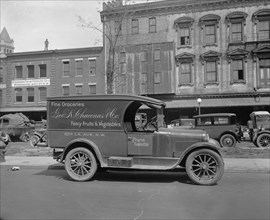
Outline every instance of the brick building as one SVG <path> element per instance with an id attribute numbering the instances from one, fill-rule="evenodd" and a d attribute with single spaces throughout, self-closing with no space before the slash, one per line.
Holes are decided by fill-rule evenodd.
<path id="1" fill-rule="evenodd" d="M 118 70 L 113 92 L 120 93 L 132 93 L 152 96 L 166 101 L 168 109 L 166 113 L 169 120 L 181 117 L 191 117 L 198 113 L 198 106 L 197 99 L 201 98 L 200 108 L 202 113 L 215 112 L 236 112 L 241 124 L 246 123 L 250 113 L 254 110 L 270 110 L 270 0 L 171 0 L 129 5 L 123 5 L 121 0 L 117 0 L 104 4 L 101 19 L 106 33 L 118 37 L 116 49 L 118 58 L 117 62 Z M 105 54 L 109 54 L 110 43 L 107 37 L 104 37 L 104 48 Z M 105 56 L 106 62 L 109 56 Z"/>
<path id="2" fill-rule="evenodd" d="M 8 53 L 1 58 L 0 105 L 0 116 L 9 113 L 21 112 L 33 120 L 40 120 L 46 118 L 46 98 L 52 96 L 72 95 L 104 94 L 105 90 L 104 79 L 104 71 L 102 47 L 89 47 L 87 48 L 64 49 L 58 50 L 49 50 L 46 47 L 44 51 L 38 51 L 14 53 Z"/>

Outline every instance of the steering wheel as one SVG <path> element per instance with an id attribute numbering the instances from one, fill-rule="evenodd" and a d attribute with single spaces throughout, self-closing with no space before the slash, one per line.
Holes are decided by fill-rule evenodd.
<path id="1" fill-rule="evenodd" d="M 150 130 L 151 132 L 152 130 L 153 129 L 148 129 L 148 128 L 150 125 L 154 127 L 153 131 L 156 130 L 157 130 L 157 126 L 156 121 L 157 117 L 156 116 L 152 117 L 143 127 L 143 130 L 146 131 Z"/>

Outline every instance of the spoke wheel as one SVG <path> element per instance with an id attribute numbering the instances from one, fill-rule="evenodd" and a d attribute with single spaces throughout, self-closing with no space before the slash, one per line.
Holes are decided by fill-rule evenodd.
<path id="1" fill-rule="evenodd" d="M 32 135 L 31 137 L 30 135 L 30 139 L 29 142 L 30 140 L 30 144 L 32 147 L 36 147 L 36 146 L 40 139 L 40 137 L 36 135 Z"/>
<path id="2" fill-rule="evenodd" d="M 91 151 L 85 148 L 79 147 L 81 148 L 75 148 L 68 152 L 65 159 L 65 167 L 66 171 L 70 177 L 74 180 L 79 181 L 85 181 L 89 180 L 93 177 L 97 170 L 97 163 L 95 157 Z"/>
<path id="3" fill-rule="evenodd" d="M 186 171 L 190 179 L 196 183 L 196 184 L 205 185 L 211 185 L 215 184 L 220 180 L 223 175 L 224 171 L 224 164 L 221 156 L 215 152 L 211 150 L 206 149 L 202 149 L 202 150 L 195 151 L 190 154 L 187 159 L 186 164 Z"/>
<path id="4" fill-rule="evenodd" d="M 220 143 L 222 147 L 228 147 L 232 148 L 230 147 L 235 147 L 236 145 L 236 140 L 234 136 L 230 134 L 224 134 L 220 139 Z"/>
<path id="5" fill-rule="evenodd" d="M 256 144 L 258 147 L 263 148 L 270 147 L 270 134 L 264 133 L 265 134 L 261 134 L 257 137 Z"/>

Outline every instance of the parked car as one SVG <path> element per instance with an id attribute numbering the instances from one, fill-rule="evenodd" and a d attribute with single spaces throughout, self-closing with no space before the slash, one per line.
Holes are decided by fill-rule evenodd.
<path id="1" fill-rule="evenodd" d="M 250 139 L 257 147 L 263 148 L 270 147 L 270 113 L 266 111 L 255 111 L 250 114 L 250 119 L 252 119 L 248 121 L 248 124 Z"/>
<path id="2" fill-rule="evenodd" d="M 195 128 L 195 119 L 175 119 L 171 121 L 169 125 L 169 126 L 173 127 L 186 128 Z"/>
<path id="3" fill-rule="evenodd" d="M 207 133 L 202 130 L 178 129 L 170 129 L 165 127 L 163 111 L 165 107 L 165 103 L 159 100 L 141 96 L 123 95 L 93 95 L 89 96 L 59 97 L 51 97 L 47 99 L 47 143 L 53 150 L 53 157 L 59 161 L 65 163 L 65 169 L 71 179 L 78 181 L 86 181 L 92 179 L 98 168 L 113 169 L 113 168 L 155 170 L 167 170 L 174 169 L 179 166 L 184 167 L 190 179 L 197 184 L 206 185 L 216 184 L 222 177 L 224 170 L 224 164 L 220 152 L 220 146 L 217 141 L 210 139 Z M 148 106 L 155 115 L 145 123 L 142 130 L 137 130 L 136 125 L 136 115 L 139 109 L 143 105 Z"/>
<path id="4" fill-rule="evenodd" d="M 0 117 L 0 127 L 1 131 L 2 131 L 9 135 L 11 141 L 22 141 L 26 142 L 29 140 L 29 136 L 28 135 L 30 131 L 34 129 L 34 125 L 31 122 L 24 114 L 20 113 L 15 113 L 13 114 L 7 114 Z"/>
<path id="5" fill-rule="evenodd" d="M 241 129 L 239 125 L 237 124 L 236 119 L 236 114 L 232 113 L 214 113 L 210 114 L 203 114 L 192 117 L 195 119 L 195 128 L 198 129 L 202 129 L 206 131 L 209 135 L 210 137 L 219 141 L 221 146 L 224 147 L 235 147 L 237 142 L 240 142 L 242 134 L 241 133 Z"/>

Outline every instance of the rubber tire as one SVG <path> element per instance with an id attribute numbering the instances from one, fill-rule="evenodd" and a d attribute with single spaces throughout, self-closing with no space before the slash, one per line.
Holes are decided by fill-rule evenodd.
<path id="1" fill-rule="evenodd" d="M 76 181 L 87 181 L 91 179 L 95 174 L 98 168 L 96 159 L 94 155 L 91 151 L 86 148 L 82 147 L 78 147 L 73 149 L 68 152 L 65 158 L 65 169 L 70 178 Z M 74 169 L 72 169 L 71 164 L 72 158 L 77 155 L 78 156 L 83 156 L 90 160 L 89 163 L 91 163 L 90 167 L 87 170 L 85 169 L 87 172 L 86 174 L 82 175 L 79 173 L 74 172 Z M 81 167 L 81 171 L 83 170 Z M 80 165 L 77 167 L 78 168 Z"/>
<path id="2" fill-rule="evenodd" d="M 36 147 L 38 142 L 39 142 L 40 137 L 37 135 L 31 135 L 29 140 L 30 144 L 32 147 Z"/>
<path id="3" fill-rule="evenodd" d="M 233 135 L 229 134 L 225 134 L 223 135 L 222 135 L 220 139 L 220 143 L 221 147 L 227 147 L 231 148 L 236 146 L 236 139 Z"/>
<path id="4" fill-rule="evenodd" d="M 213 185 L 217 183 L 222 177 L 224 172 L 224 163 L 222 157 L 217 153 L 212 150 L 206 149 L 201 149 L 193 152 L 188 156 L 186 162 L 185 167 L 187 174 L 192 181 L 197 184 L 202 185 Z M 208 177 L 206 178 L 202 178 L 200 177 L 201 168 L 202 167 L 198 168 L 198 164 L 197 162 L 199 158 L 198 157 L 201 156 L 207 156 L 205 164 L 212 165 L 211 162 L 215 163 L 215 167 L 213 168 L 212 168 L 211 172 L 214 172 L 214 175 L 209 178 L 210 177 L 206 175 L 203 177 Z M 197 175 L 197 169 L 200 169 L 199 173 Z M 197 168 L 194 172 L 193 167 Z M 210 159 L 209 163 L 208 164 L 208 159 Z M 203 173 L 204 175 L 204 170 Z"/>
<path id="5" fill-rule="evenodd" d="M 20 140 L 23 142 L 29 142 L 30 140 L 29 134 L 24 133 L 24 135 L 23 133 L 20 137 Z"/>
<path id="6" fill-rule="evenodd" d="M 270 134 L 264 133 L 262 134 L 261 134 L 257 137 L 256 142 L 256 146 L 260 148 L 265 148 L 270 147 Z M 263 144 L 262 142 L 265 140 L 265 141 Z"/>

